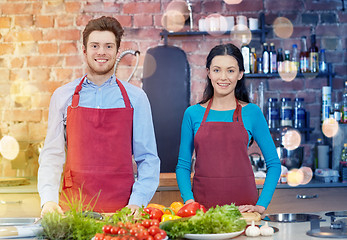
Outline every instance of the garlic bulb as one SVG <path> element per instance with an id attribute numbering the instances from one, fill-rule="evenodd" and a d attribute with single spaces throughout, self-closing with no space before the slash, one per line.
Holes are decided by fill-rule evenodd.
<path id="1" fill-rule="evenodd" d="M 258 226 L 255 226 L 255 224 L 253 220 L 251 226 L 248 227 L 245 232 L 246 234 L 246 236 L 255 237 L 260 235 L 260 230 Z"/>
<path id="2" fill-rule="evenodd" d="M 261 226 L 260 229 L 260 234 L 264 236 L 272 236 L 274 233 L 274 229 L 272 227 L 268 226 L 268 222 L 265 222 L 265 225 Z"/>

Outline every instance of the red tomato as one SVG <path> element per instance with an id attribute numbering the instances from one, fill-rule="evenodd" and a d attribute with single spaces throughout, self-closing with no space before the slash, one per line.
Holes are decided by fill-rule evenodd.
<path id="1" fill-rule="evenodd" d="M 154 240 L 154 237 L 150 235 L 147 237 L 147 240 Z"/>
<path id="2" fill-rule="evenodd" d="M 160 230 L 159 234 L 160 233 L 162 237 L 162 239 L 165 239 L 167 235 L 166 231 L 161 229 Z"/>
<path id="3" fill-rule="evenodd" d="M 130 229 L 132 227 L 132 223 L 130 222 L 126 222 L 125 224 L 125 228 Z"/>
<path id="4" fill-rule="evenodd" d="M 103 240 L 103 239 L 105 235 L 101 233 L 96 233 L 94 239 L 95 240 Z"/>
<path id="5" fill-rule="evenodd" d="M 158 233 L 160 232 L 160 228 L 157 226 L 150 226 L 152 227 L 148 228 L 148 233 L 153 236 L 154 236 Z"/>
<path id="6" fill-rule="evenodd" d="M 136 228 L 131 228 L 129 232 L 130 232 L 131 235 L 135 235 L 138 231 L 138 229 Z"/>
<path id="7" fill-rule="evenodd" d="M 121 228 L 119 229 L 117 234 L 122 235 L 126 234 L 127 232 L 127 230 L 123 228 Z"/>
<path id="8" fill-rule="evenodd" d="M 129 240 L 137 240 L 137 238 L 133 236 L 129 237 Z"/>
<path id="9" fill-rule="evenodd" d="M 122 227 L 124 227 L 124 223 L 122 222 L 118 222 L 117 225 L 118 226 L 121 228 Z"/>
<path id="10" fill-rule="evenodd" d="M 110 236 L 106 236 L 102 239 L 105 240 L 111 240 L 112 237 Z"/>
<path id="11" fill-rule="evenodd" d="M 120 228 L 118 226 L 114 226 L 110 229 L 110 233 L 114 235 L 117 234 Z"/>
<path id="12" fill-rule="evenodd" d="M 151 225 L 151 221 L 148 219 L 146 219 L 142 221 L 142 226 L 146 228 L 149 228 Z"/>
<path id="13" fill-rule="evenodd" d="M 107 234 L 111 232 L 110 231 L 112 227 L 111 225 L 105 225 L 102 227 L 102 231 Z"/>
<path id="14" fill-rule="evenodd" d="M 164 239 L 160 233 L 158 233 L 154 236 L 154 240 L 163 240 Z"/>
<path id="15" fill-rule="evenodd" d="M 158 226 L 159 228 L 159 224 L 160 222 L 158 220 L 154 219 L 152 220 L 150 225 L 153 226 Z"/>

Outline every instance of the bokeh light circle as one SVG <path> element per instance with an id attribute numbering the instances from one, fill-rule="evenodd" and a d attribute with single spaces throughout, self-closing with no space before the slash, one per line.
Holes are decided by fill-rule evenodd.
<path id="1" fill-rule="evenodd" d="M 312 169 L 309 167 L 302 167 L 298 170 L 303 174 L 303 178 L 301 184 L 303 185 L 307 184 L 312 180 L 313 174 Z"/>
<path id="2" fill-rule="evenodd" d="M 143 73 L 143 78 L 148 78 L 152 76 L 156 71 L 157 67 L 157 63 L 155 58 L 151 54 L 147 53 L 145 57 L 146 68 L 144 68 Z"/>
<path id="3" fill-rule="evenodd" d="M 304 177 L 304 173 L 298 169 L 292 169 L 288 172 L 287 177 L 287 181 L 289 186 L 296 186 L 300 185 L 303 181 Z"/>
<path id="4" fill-rule="evenodd" d="M 300 146 L 301 142 L 301 135 L 297 130 L 289 128 L 285 128 L 282 132 L 282 145 L 288 150 L 294 150 Z"/>
<path id="5" fill-rule="evenodd" d="M 224 0 L 225 3 L 228 4 L 232 5 L 241 3 L 243 1 L 241 0 Z"/>
<path id="6" fill-rule="evenodd" d="M 273 24 L 273 28 L 274 32 L 278 37 L 286 39 L 286 38 L 290 38 L 293 32 L 293 25 L 289 19 L 284 17 L 279 17 L 277 18 L 276 18 Z"/>
<path id="7" fill-rule="evenodd" d="M 166 11 L 162 17 L 161 22 L 162 25 L 167 31 L 172 32 L 177 32 L 183 29 L 185 23 L 185 19 L 183 14 L 181 12 L 174 10 L 168 10 L 170 11 Z"/>
<path id="8" fill-rule="evenodd" d="M 11 136 L 4 136 L 0 141 L 0 152 L 5 159 L 11 160 L 15 159 L 18 155 L 19 151 L 19 144 L 15 138 Z"/>
<path id="9" fill-rule="evenodd" d="M 325 136 L 329 138 L 334 137 L 337 133 L 339 129 L 339 125 L 337 121 L 333 118 L 328 118 L 323 121 L 322 127 L 322 131 Z"/>
<path id="10" fill-rule="evenodd" d="M 247 45 L 248 44 L 250 43 L 252 39 L 252 35 L 251 31 L 246 25 L 238 24 L 234 26 L 234 31 L 231 32 L 230 37 L 236 45 L 242 46 L 242 40 L 244 37 L 247 41 Z"/>
<path id="11" fill-rule="evenodd" d="M 297 65 L 293 62 L 290 61 L 289 64 L 289 71 L 287 72 L 279 72 L 279 74 L 282 80 L 287 82 L 291 82 L 292 81 L 296 78 L 298 71 Z"/>

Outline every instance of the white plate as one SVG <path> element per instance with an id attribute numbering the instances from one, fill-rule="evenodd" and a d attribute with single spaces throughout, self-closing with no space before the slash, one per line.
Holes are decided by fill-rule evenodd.
<path id="1" fill-rule="evenodd" d="M 233 238 L 240 235 L 245 231 L 243 230 L 241 231 L 229 233 L 213 234 L 186 234 L 185 233 L 184 238 L 196 240 L 220 240 Z"/>

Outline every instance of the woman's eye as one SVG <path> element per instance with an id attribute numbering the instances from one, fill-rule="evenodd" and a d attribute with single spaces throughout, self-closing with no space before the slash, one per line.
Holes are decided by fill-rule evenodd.
<path id="1" fill-rule="evenodd" d="M 217 73 L 219 72 L 219 69 L 214 69 L 213 71 Z"/>
<path id="2" fill-rule="evenodd" d="M 232 73 L 234 72 L 234 70 L 230 70 L 227 72 Z"/>

